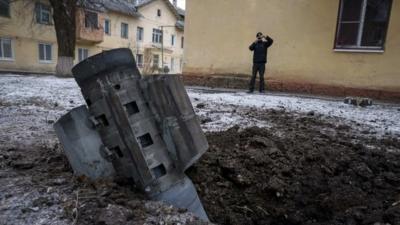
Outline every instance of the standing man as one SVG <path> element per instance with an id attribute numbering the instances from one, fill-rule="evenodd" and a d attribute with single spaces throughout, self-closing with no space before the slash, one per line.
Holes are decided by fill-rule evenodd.
<path id="1" fill-rule="evenodd" d="M 259 89 L 260 93 L 264 93 L 264 81 L 265 65 L 267 62 L 267 51 L 269 47 L 273 44 L 273 39 L 272 39 L 268 36 L 265 37 L 261 32 L 258 32 L 256 36 L 257 37 L 256 41 L 251 44 L 249 48 L 253 53 L 253 62 L 252 75 L 251 80 L 249 85 L 249 89 L 248 93 L 252 93 L 254 90 L 255 82 L 258 71 L 260 78 L 260 85 Z"/>

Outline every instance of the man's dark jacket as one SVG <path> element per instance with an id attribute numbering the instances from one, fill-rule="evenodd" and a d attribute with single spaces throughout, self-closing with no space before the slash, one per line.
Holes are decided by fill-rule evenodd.
<path id="1" fill-rule="evenodd" d="M 273 39 L 271 39 L 268 35 L 266 38 L 266 41 L 259 40 L 259 41 L 253 43 L 249 48 L 252 51 L 254 51 L 253 58 L 253 63 L 260 64 L 264 63 L 264 65 L 267 61 L 267 51 L 269 47 L 273 44 Z"/>

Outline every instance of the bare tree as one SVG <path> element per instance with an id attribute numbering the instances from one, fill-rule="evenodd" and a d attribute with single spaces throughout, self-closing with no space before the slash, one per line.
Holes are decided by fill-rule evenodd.
<path id="1" fill-rule="evenodd" d="M 53 16 L 58 46 L 58 58 L 56 68 L 56 75 L 61 76 L 66 76 L 71 75 L 71 69 L 73 66 L 73 62 L 75 53 L 76 33 L 76 20 L 75 16 L 77 5 L 77 0 L 49 0 L 51 5 L 53 9 Z"/>

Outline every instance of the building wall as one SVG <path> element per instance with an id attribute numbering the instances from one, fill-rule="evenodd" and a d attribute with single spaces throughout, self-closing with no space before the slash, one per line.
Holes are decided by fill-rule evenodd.
<path id="1" fill-rule="evenodd" d="M 11 18 L 0 17 L 0 37 L 12 38 L 14 60 L 0 60 L 0 70 L 5 71 L 31 72 L 42 73 L 54 73 L 57 60 L 57 42 L 54 25 L 45 25 L 36 23 L 34 15 L 35 2 L 31 1 L 12 1 L 11 6 Z M 109 12 L 98 15 L 100 29 L 104 29 L 104 19 L 109 19 L 111 22 L 111 35 L 104 34 L 103 42 L 97 43 L 77 40 L 74 64 L 78 62 L 78 49 L 83 48 L 88 49 L 89 56 L 94 55 L 103 51 L 118 48 L 126 47 L 131 49 L 134 54 L 138 52 L 138 48 L 143 53 L 143 45 L 151 45 L 152 39 L 152 29 L 162 25 L 175 25 L 176 19 L 171 12 L 161 0 L 146 6 L 141 10 L 144 16 L 143 18 L 137 18 L 123 14 L 114 12 Z M 52 62 L 43 63 L 39 61 L 39 43 L 48 43 L 52 45 Z M 174 51 L 166 54 L 165 59 L 168 66 L 170 65 L 170 57 L 182 58 L 183 51 L 180 47 L 180 41 L 178 41 L 179 47 L 171 48 Z M 165 40 L 166 46 L 170 48 L 170 33 L 176 33 L 178 37 L 183 36 L 183 32 L 173 27 L 171 28 L 166 28 Z M 145 30 L 144 40 L 141 44 L 136 42 L 136 30 L 137 26 L 142 26 Z M 128 23 L 128 39 L 121 38 L 121 22 Z M 163 14 L 162 18 L 152 18 L 156 13 L 156 8 L 162 9 Z M 42 0 L 43 3 L 49 4 L 47 0 Z M 176 70 L 175 73 L 181 73 L 181 70 Z M 85 34 L 87 37 L 91 34 Z"/>
<path id="2" fill-rule="evenodd" d="M 4 37 L 11 38 L 13 47 L 13 52 L 14 60 L 0 60 L 0 67 L 2 70 L 21 71 L 37 71 L 50 72 L 54 71 L 55 61 L 52 63 L 40 63 L 39 61 L 38 46 L 39 42 L 52 44 L 52 50 L 53 57 L 57 56 L 56 37 L 53 25 L 45 25 L 36 23 L 35 19 L 33 15 L 35 4 L 30 1 L 12 1 L 10 9 L 11 18 L 4 17 L 0 17 L 0 37 Z"/>
<path id="3" fill-rule="evenodd" d="M 248 1 L 236 0 L 204 0 L 200 1 L 188 0 L 186 6 L 186 29 L 185 34 L 186 40 L 184 73 L 201 75 L 220 74 L 251 74 L 252 54 L 247 48 L 255 39 L 256 32 L 260 31 L 274 38 L 274 44 L 269 50 L 269 59 L 266 75 L 267 79 L 288 82 L 306 83 L 394 91 L 400 91 L 400 72 L 396 65 L 400 60 L 400 1 L 394 0 L 391 15 L 386 42 L 386 49 L 384 53 L 355 53 L 333 52 L 339 4 L 339 0 L 252 0 Z"/>
<path id="4" fill-rule="evenodd" d="M 152 53 L 159 55 L 160 59 L 160 68 L 161 66 L 161 45 L 152 43 L 152 35 L 153 29 L 161 29 L 160 26 L 173 26 L 171 27 L 164 27 L 164 64 L 170 68 L 171 68 L 171 58 L 174 58 L 175 63 L 174 67 L 174 71 L 171 71 L 171 73 L 181 73 L 181 70 L 179 62 L 183 59 L 183 48 L 181 48 L 181 39 L 185 33 L 183 31 L 176 28 L 175 26 L 177 19 L 168 7 L 162 0 L 157 1 L 139 8 L 139 12 L 144 16 L 135 23 L 136 26 L 134 31 L 136 36 L 137 27 L 144 27 L 144 41 L 137 43 L 136 54 L 144 54 L 145 48 L 153 48 Z M 171 45 L 171 35 L 175 35 L 175 42 L 174 46 Z M 157 9 L 161 9 L 161 17 L 157 17 Z"/>

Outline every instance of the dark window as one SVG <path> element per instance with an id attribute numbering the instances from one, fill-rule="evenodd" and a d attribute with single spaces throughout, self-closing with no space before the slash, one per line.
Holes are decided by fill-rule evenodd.
<path id="1" fill-rule="evenodd" d="M 387 31 L 392 0 L 341 0 L 340 5 L 335 46 L 338 49 L 383 49 Z"/>
<path id="2" fill-rule="evenodd" d="M 175 35 L 171 35 L 171 45 L 174 46 L 175 44 Z"/>
<path id="3" fill-rule="evenodd" d="M 78 60 L 79 62 L 84 60 L 84 59 L 88 58 L 89 52 L 89 50 L 85 48 L 78 48 Z"/>
<path id="4" fill-rule="evenodd" d="M 159 55 L 153 55 L 153 65 L 154 67 L 158 67 L 159 65 Z"/>
<path id="5" fill-rule="evenodd" d="M 141 146 L 143 148 L 147 147 L 153 144 L 153 141 L 150 134 L 148 133 L 144 135 L 139 137 L 138 139 Z"/>
<path id="6" fill-rule="evenodd" d="M 39 60 L 45 62 L 51 62 L 52 60 L 52 46 L 51 44 L 39 43 Z"/>
<path id="7" fill-rule="evenodd" d="M 87 28 L 98 29 L 98 14 L 94 12 L 86 11 L 85 12 L 85 27 Z"/>
<path id="8" fill-rule="evenodd" d="M 144 29 L 141 27 L 137 27 L 137 41 L 143 41 L 143 37 Z"/>
<path id="9" fill-rule="evenodd" d="M 181 48 L 184 48 L 184 37 L 181 37 Z"/>
<path id="10" fill-rule="evenodd" d="M 51 12 L 50 7 L 51 6 L 40 3 L 36 3 L 35 5 L 36 17 L 36 22 L 42 24 L 51 24 Z"/>
<path id="11" fill-rule="evenodd" d="M 161 17 L 161 10 L 159 8 L 157 11 L 157 16 L 160 17 Z"/>
<path id="12" fill-rule="evenodd" d="M 111 21 L 109 19 L 105 19 L 104 24 L 104 30 L 105 34 L 110 35 L 111 35 Z"/>
<path id="13" fill-rule="evenodd" d="M 9 59 L 13 59 L 13 53 L 12 44 L 12 40 L 9 38 L 0 38 L 0 59 L 6 60 Z"/>
<path id="14" fill-rule="evenodd" d="M 0 16 L 6 17 L 10 17 L 10 0 L 0 0 Z"/>
<path id="15" fill-rule="evenodd" d="M 136 56 L 136 60 L 137 66 L 141 68 L 142 66 L 143 68 L 143 54 L 137 54 Z"/>
<path id="16" fill-rule="evenodd" d="M 153 29 L 152 42 L 155 43 L 161 43 L 162 41 L 162 30 L 158 29 Z"/>
<path id="17" fill-rule="evenodd" d="M 124 23 L 121 23 L 121 37 L 127 39 L 128 37 L 128 32 L 129 34 L 128 28 L 128 24 Z"/>

